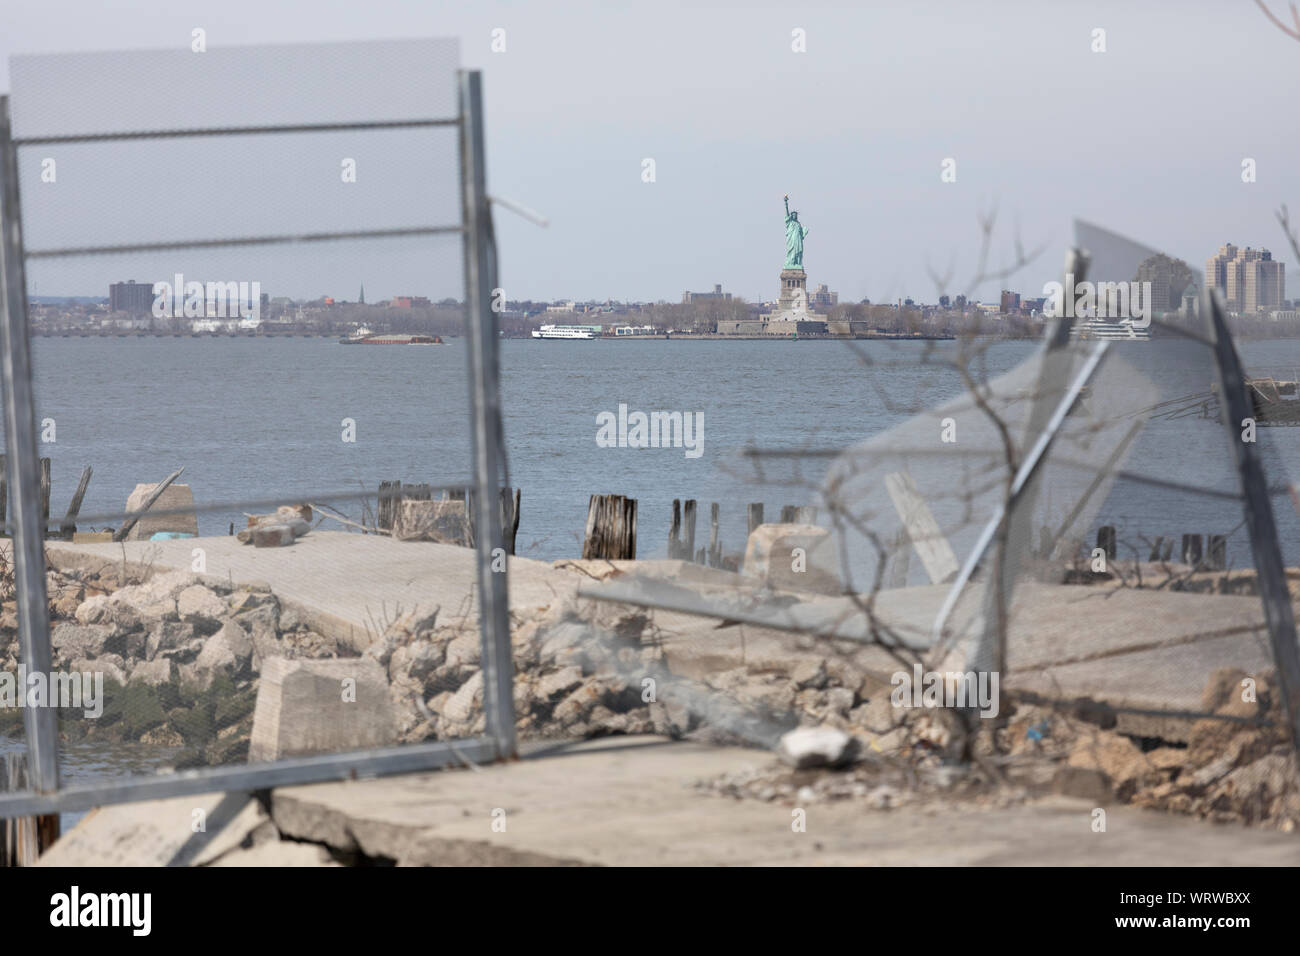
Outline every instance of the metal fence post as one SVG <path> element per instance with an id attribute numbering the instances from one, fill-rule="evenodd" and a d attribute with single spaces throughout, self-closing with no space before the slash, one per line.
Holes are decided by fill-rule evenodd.
<path id="1" fill-rule="evenodd" d="M 500 757 L 513 757 L 516 752 L 512 648 L 510 636 L 507 579 L 507 556 L 503 545 L 500 498 L 504 468 L 503 430 L 501 421 L 497 325 L 491 303 L 497 280 L 495 246 L 485 182 L 481 73 L 463 70 L 460 75 L 461 128 L 460 133 L 466 291 L 466 317 L 477 519 L 476 547 L 484 680 L 484 708 L 487 734 L 497 742 Z"/>
<path id="2" fill-rule="evenodd" d="M 1268 628 L 1271 647 L 1294 746 L 1300 749 L 1300 657 L 1292 605 L 1266 480 L 1259 454 L 1253 443 L 1243 441 L 1240 432 L 1244 420 L 1255 416 L 1246 389 L 1244 373 L 1227 327 L 1221 300 L 1214 291 L 1206 289 L 1202 297 L 1202 311 L 1209 319 L 1229 439 L 1240 478 L 1245 520 L 1249 532 L 1259 591 Z"/>
<path id="3" fill-rule="evenodd" d="M 51 657 L 43 540 L 45 531 L 40 518 L 39 494 L 40 476 L 36 438 L 34 396 L 27 312 L 17 157 L 11 130 L 8 96 L 0 97 L 0 283 L 3 293 L 3 320 L 0 324 L 0 342 L 5 421 L 7 478 L 12 498 L 13 556 L 21 654 L 28 674 L 50 675 Z M 34 791 L 46 793 L 58 790 L 58 754 L 56 713 L 52 706 L 27 706 L 23 712 L 28 749 L 28 776 Z M 28 688 L 20 686 L 19 693 L 25 695 Z"/>

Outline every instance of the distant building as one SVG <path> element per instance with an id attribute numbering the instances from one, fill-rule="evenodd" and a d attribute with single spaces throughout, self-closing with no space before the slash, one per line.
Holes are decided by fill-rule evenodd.
<path id="1" fill-rule="evenodd" d="M 110 284 L 109 306 L 111 312 L 119 312 L 131 314 L 146 314 L 151 313 L 155 297 L 152 283 L 138 283 L 133 280 Z"/>
<path id="2" fill-rule="evenodd" d="M 1188 290 L 1196 291 L 1195 274 L 1186 262 L 1160 253 L 1146 258 L 1138 267 L 1135 279 L 1140 283 L 1150 282 L 1151 295 L 1150 308 L 1155 315 L 1181 312 L 1184 295 Z"/>
<path id="3" fill-rule="evenodd" d="M 431 302 L 427 297 L 419 296 L 396 296 L 390 301 L 390 308 L 408 309 L 415 308 L 427 308 L 431 306 Z"/>
<path id="4" fill-rule="evenodd" d="M 1014 314 L 1018 312 L 1020 308 L 1020 294 L 1002 289 L 999 310 L 1001 314 Z"/>
<path id="5" fill-rule="evenodd" d="M 1271 251 L 1264 249 L 1239 248 L 1231 244 L 1222 245 L 1217 254 L 1207 259 L 1205 270 L 1206 287 L 1218 289 L 1222 292 L 1228 311 L 1243 314 L 1249 314 L 1278 309 L 1284 301 L 1285 281 L 1284 264 L 1272 259 Z"/>
<path id="6" fill-rule="evenodd" d="M 809 304 L 811 308 L 821 308 L 828 309 L 838 304 L 838 294 L 829 290 L 827 285 L 823 283 L 818 285 L 815 291 L 809 295 Z"/>
<path id="7" fill-rule="evenodd" d="M 713 292 L 705 293 L 684 292 L 682 298 L 682 304 L 690 304 L 698 301 L 719 300 L 729 301 L 732 294 L 723 292 L 721 284 L 715 284 Z"/>

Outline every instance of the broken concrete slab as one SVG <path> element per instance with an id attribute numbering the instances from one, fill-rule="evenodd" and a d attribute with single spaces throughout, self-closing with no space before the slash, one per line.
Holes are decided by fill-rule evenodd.
<path id="1" fill-rule="evenodd" d="M 198 532 L 196 512 L 166 515 L 154 515 L 155 512 L 190 509 L 194 508 L 194 499 L 190 485 L 174 484 L 167 487 L 144 515 L 136 522 L 127 535 L 127 541 L 149 540 L 155 533 L 163 532 L 187 534 L 197 538 Z M 156 487 L 158 483 L 137 484 L 129 496 L 124 510 L 129 513 L 141 509 Z"/>
<path id="2" fill-rule="evenodd" d="M 778 590 L 793 590 L 836 595 L 844 593 L 829 532 L 815 525 L 774 523 L 760 525 L 750 534 L 747 542 L 743 570 L 744 576 Z"/>
<path id="3" fill-rule="evenodd" d="M 387 676 L 379 663 L 369 657 L 334 660 L 273 658 L 264 662 L 258 687 L 248 762 L 268 761 L 291 755 L 338 752 L 394 745 L 397 741 Z"/>

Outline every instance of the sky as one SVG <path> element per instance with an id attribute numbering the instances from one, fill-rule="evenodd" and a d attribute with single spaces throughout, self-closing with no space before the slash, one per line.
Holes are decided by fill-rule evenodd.
<path id="1" fill-rule="evenodd" d="M 1143 3 L 1076 2 L 688 3 L 475 3 L 140 0 L 111 5 L 86 0 L 0 4 L 0 89 L 9 91 L 11 54 L 148 49 L 190 53 L 193 29 L 203 28 L 210 53 L 239 46 L 442 37 L 458 40 L 460 65 L 484 72 L 488 191 L 536 210 L 550 221 L 545 229 L 497 207 L 502 287 L 509 299 L 679 300 L 683 290 L 724 289 L 752 300 L 775 299 L 784 253 L 783 194 L 808 228 L 804 261 L 810 288 L 824 282 L 848 301 L 936 300 L 936 275 L 951 275 L 943 290 L 992 301 L 1002 286 L 1035 296 L 1058 272 L 1077 217 L 1187 260 L 1197 272 L 1222 243 L 1268 248 L 1293 271 L 1296 267 L 1274 214 L 1286 202 L 1300 214 L 1300 125 L 1294 122 L 1300 42 L 1281 33 L 1250 0 Z M 428 222 L 455 206 L 455 155 L 449 139 L 403 137 L 366 145 L 354 193 L 338 182 L 338 157 L 349 142 L 214 145 L 214 141 L 62 148 L 58 182 L 41 194 L 39 146 L 21 153 L 28 248 L 141 240 L 154 225 L 167 237 L 283 231 Z M 288 256 L 87 258 L 29 263 L 30 293 L 104 295 L 115 279 L 154 280 L 187 269 L 194 278 L 258 279 L 271 295 L 355 297 L 362 281 L 370 302 L 396 294 L 459 295 L 459 248 L 447 238 L 425 246 L 400 240 L 318 247 Z M 399 58 L 360 85 L 379 114 L 411 86 L 446 81 L 445 62 L 420 76 Z M 997 210 L 989 268 L 1015 261 L 1017 240 L 1039 256 L 1009 279 L 974 287 L 983 213 Z M 312 68 L 279 63 L 282 90 L 307 103 L 318 91 Z M 94 72 L 80 69 L 67 82 L 94 89 Z M 194 185 L 158 170 L 172 158 Z M 1242 182 L 1242 163 L 1254 160 L 1255 182 Z M 955 160 L 955 182 L 942 180 L 945 159 Z M 241 77 L 256 92 L 259 69 Z"/>

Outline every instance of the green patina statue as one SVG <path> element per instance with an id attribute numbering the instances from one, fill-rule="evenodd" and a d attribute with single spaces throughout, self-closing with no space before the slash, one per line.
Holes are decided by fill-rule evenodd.
<path id="1" fill-rule="evenodd" d="M 786 212 L 786 252 L 785 269 L 803 269 L 803 253 L 804 239 L 810 231 L 799 222 L 797 213 L 789 210 L 788 194 L 784 197 Z"/>

